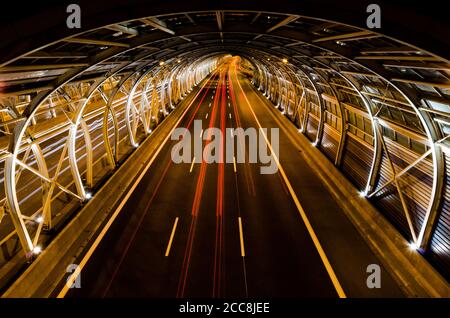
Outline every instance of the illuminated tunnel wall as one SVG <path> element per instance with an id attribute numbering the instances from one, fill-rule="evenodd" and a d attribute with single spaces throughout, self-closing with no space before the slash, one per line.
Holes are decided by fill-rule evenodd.
<path id="1" fill-rule="evenodd" d="M 354 183 L 356 192 L 365 195 L 404 236 L 421 250 L 448 279 L 450 263 L 450 188 L 449 173 L 450 153 L 448 141 L 450 105 L 449 62 L 433 42 L 429 45 L 434 51 L 364 28 L 311 16 L 248 10 L 199 10 L 142 17 L 133 11 L 134 18 L 126 20 L 111 16 L 109 22 L 78 33 L 62 29 L 61 34 L 51 29 L 47 43 L 35 33 L 28 43 L 6 52 L 0 60 L 1 103 L 0 121 L 2 204 L 0 212 L 0 261 L 4 264 L 22 250 L 29 255 L 42 235 L 64 223 L 127 156 L 179 103 L 199 82 L 214 70 L 226 54 L 242 56 L 241 69 L 258 89 L 331 161 Z M 5 42 L 13 48 L 14 42 Z"/>
<path id="2" fill-rule="evenodd" d="M 2 110 L 2 139 L 4 150 L 1 157 L 2 169 L 2 200 L 3 206 L 1 218 L 3 254 L 3 261 L 7 261 L 9 255 L 14 255 L 18 248 L 17 239 L 27 255 L 31 255 L 42 234 L 56 227 L 93 195 L 94 191 L 123 161 L 179 103 L 196 86 L 215 69 L 221 59 L 221 55 L 214 55 L 166 57 L 165 61 L 156 61 L 139 64 L 133 71 L 119 72 L 127 66 L 144 58 L 146 54 L 129 62 L 120 63 L 104 75 L 83 81 L 74 81 L 66 83 L 57 89 L 35 96 L 40 98 L 34 102 L 28 94 L 15 97 L 2 97 L 5 103 L 10 102 L 16 112 L 10 112 L 11 108 Z"/>

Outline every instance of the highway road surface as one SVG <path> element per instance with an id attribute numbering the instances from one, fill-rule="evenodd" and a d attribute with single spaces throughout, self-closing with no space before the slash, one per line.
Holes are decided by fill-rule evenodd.
<path id="1" fill-rule="evenodd" d="M 116 220 L 81 272 L 81 289 L 70 289 L 66 297 L 378 297 L 402 297 L 402 292 L 341 210 L 331 195 L 302 157 L 302 149 L 292 143 L 288 135 L 296 128 L 287 120 L 275 115 L 267 109 L 273 107 L 239 70 L 237 58 L 221 66 L 182 102 L 192 104 L 179 126 L 187 128 L 194 135 L 194 120 L 201 120 L 203 129 L 216 126 L 224 133 L 231 127 L 280 128 L 279 154 L 276 159 L 278 172 L 274 174 L 260 174 L 261 163 L 212 163 L 200 162 L 175 164 L 171 159 L 171 151 L 177 141 L 168 140 Z M 382 287 L 378 289 L 367 288 L 366 280 L 369 275 L 366 270 L 369 264 L 380 264 L 382 271 Z M 224 156 L 222 144 L 219 155 Z"/>

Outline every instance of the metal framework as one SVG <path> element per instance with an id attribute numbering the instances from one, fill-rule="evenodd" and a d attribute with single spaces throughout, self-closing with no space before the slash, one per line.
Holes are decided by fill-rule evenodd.
<path id="1" fill-rule="evenodd" d="M 17 235 L 24 251 L 30 257 L 38 244 L 41 231 L 51 229 L 56 210 L 64 208 L 71 197 L 79 203 L 87 200 L 96 184 L 106 173 L 117 166 L 125 153 L 132 151 L 198 82 L 212 71 L 225 53 L 238 54 L 244 58 L 243 65 L 253 77 L 253 84 L 320 149 L 354 181 L 360 192 L 386 213 L 412 243 L 425 252 L 433 250 L 432 241 L 441 216 L 450 213 L 443 208 L 443 202 L 450 199 L 446 178 L 446 168 L 450 161 L 448 143 L 450 107 L 449 61 L 433 53 L 373 31 L 313 17 L 262 12 L 217 10 L 139 17 L 125 22 L 113 21 L 109 25 L 70 36 L 5 61 L 0 69 L 1 91 L 1 108 L 2 155 L 5 192 L 0 213 L 1 226 L 7 229 L 0 243 L 7 244 Z M 367 171 L 351 171 L 347 164 L 350 156 L 358 163 L 367 165 Z M 351 147 L 353 142 L 366 151 L 358 156 Z M 449 237 L 442 239 L 448 248 L 438 251 L 448 258 Z"/>

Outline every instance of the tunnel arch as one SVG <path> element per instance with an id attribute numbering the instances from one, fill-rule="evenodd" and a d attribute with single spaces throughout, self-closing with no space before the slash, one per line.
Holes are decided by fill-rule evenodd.
<path id="1" fill-rule="evenodd" d="M 83 182 L 78 166 L 76 141 L 79 127 L 89 136 L 88 127 L 82 121 L 84 109 L 100 96 L 105 101 L 106 109 L 102 115 L 103 139 L 110 169 L 118 165 L 119 131 L 112 106 L 113 99 L 130 84 L 125 111 L 131 111 L 136 88 L 144 81 L 144 92 L 151 89 L 159 111 L 166 116 L 178 101 L 214 69 L 222 55 L 229 53 L 243 56 L 253 74 L 253 82 L 289 119 L 292 94 L 299 98 L 294 103 L 298 113 L 304 114 L 300 122 L 290 117 L 320 150 L 348 176 L 360 192 L 374 202 L 405 236 L 425 252 L 429 252 L 448 267 L 448 238 L 436 238 L 448 233 L 446 219 L 450 213 L 446 201 L 450 201 L 446 168 L 450 160 L 446 134 L 449 102 L 448 60 L 436 44 L 421 48 L 402 33 L 399 40 L 392 38 L 392 31 L 387 35 L 343 22 L 314 16 L 281 13 L 277 11 L 223 10 L 189 10 L 180 13 L 172 12 L 120 20 L 112 17 L 109 22 L 75 34 L 68 32 L 50 43 L 30 48 L 24 53 L 20 47 L 14 57 L 3 56 L 1 74 L 17 78 L 2 86 L 2 105 L 8 110 L 7 125 L 12 140 L 7 144 L 11 155 L 5 157 L 5 203 L 26 254 L 32 252 L 34 245 L 25 225 L 26 218 L 20 210 L 16 192 L 16 164 L 25 165 L 18 158 L 27 143 L 31 145 L 36 158 L 43 158 L 30 131 L 41 124 L 37 118 L 51 108 L 51 101 L 56 95 L 63 96 L 65 87 L 81 81 L 77 98 L 69 97 L 66 101 L 73 109 L 68 139 L 67 150 L 76 191 L 64 188 L 82 202 L 87 197 L 86 186 L 92 184 L 92 163 L 88 164 L 87 180 Z M 54 74 L 39 82 L 17 77 L 18 72 L 32 74 L 43 70 Z M 140 94 L 141 118 L 146 136 L 151 132 L 151 125 L 143 110 L 151 104 Z M 138 143 L 131 130 L 132 119 L 129 114 L 125 119 L 131 146 L 137 147 Z M 120 78 L 107 97 L 102 88 L 116 77 Z M 359 160 L 367 167 L 366 171 L 351 171 L 351 163 Z M 114 148 L 110 145 L 107 123 L 111 120 L 114 132 Z M 38 176 L 50 183 L 45 167 L 40 163 Z M 403 178 L 421 185 L 420 192 L 409 188 Z M 90 139 L 86 138 L 87 160 L 92 161 Z M 38 65 L 45 59 L 58 60 L 55 65 Z M 84 58 L 82 53 L 62 54 L 62 49 L 77 52 L 90 51 Z M 358 144 L 367 148 L 367 154 L 357 154 Z M 425 175 L 417 180 L 412 171 Z M 291 90 L 302 92 L 300 97 Z"/>

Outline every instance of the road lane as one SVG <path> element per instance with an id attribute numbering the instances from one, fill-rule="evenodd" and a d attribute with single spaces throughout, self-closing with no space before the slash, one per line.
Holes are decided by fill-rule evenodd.
<path id="1" fill-rule="evenodd" d="M 309 219 L 314 230 L 317 234 L 337 276 L 347 294 L 351 296 L 366 297 L 402 297 L 403 293 L 393 278 L 383 266 L 381 261 L 360 236 L 354 226 L 347 218 L 329 191 L 325 187 L 320 179 L 304 160 L 301 146 L 294 141 L 299 136 L 296 127 L 275 110 L 274 106 L 257 91 L 243 75 L 238 74 L 239 82 L 248 98 L 261 125 L 268 128 L 276 127 L 280 128 L 280 161 Z M 378 264 L 381 268 L 383 287 L 379 289 L 369 289 L 366 284 L 367 274 L 366 269 L 369 264 Z M 242 116 L 251 121 L 253 116 L 244 112 Z"/>
<path id="2" fill-rule="evenodd" d="M 264 175 L 260 173 L 260 164 L 248 165 L 256 188 L 255 200 L 242 200 L 244 213 L 249 235 L 247 246 L 249 251 L 247 257 L 247 276 L 249 293 L 257 296 L 298 297 L 310 296 L 333 297 L 337 296 L 305 227 L 300 220 L 294 203 L 285 190 L 283 183 L 278 173 Z M 236 116 L 243 128 L 258 127 L 243 96 L 233 74 L 234 70 L 231 66 L 230 75 L 233 84 L 230 88 L 232 94 L 236 98 L 232 99 L 235 104 Z"/>
<path id="3" fill-rule="evenodd" d="M 173 165 L 170 156 L 171 149 L 175 142 L 166 143 L 151 168 L 137 188 L 107 235 L 104 239 L 83 271 L 83 277 L 87 287 L 82 290 L 71 290 L 69 295 L 78 296 L 104 296 L 120 294 L 125 296 L 142 295 L 149 295 L 172 296 L 176 293 L 177 277 L 173 272 L 177 272 L 182 260 L 172 251 L 181 248 L 180 243 L 186 239 L 186 223 L 189 219 L 185 209 L 186 202 L 191 202 L 190 194 L 195 190 L 191 178 L 187 178 L 189 171 L 189 164 L 183 164 Z M 161 262 L 156 263 L 151 267 L 144 261 L 149 257 L 154 259 L 161 258 L 167 240 L 163 230 L 170 227 L 173 220 L 176 216 L 180 216 L 177 234 L 177 239 L 173 241 L 171 256 Z M 204 107 L 200 107 L 210 95 L 214 84 L 214 79 L 205 88 L 207 94 L 195 101 L 180 126 L 189 128 L 192 133 L 193 120 L 198 116 L 204 116 Z M 122 282 L 131 281 L 130 288 L 117 288 Z M 143 278 L 155 277 L 153 284 L 148 284 Z M 133 267 L 132 271 L 122 270 L 129 266 Z M 147 226 L 150 217 L 155 222 Z M 144 244 L 132 244 L 144 240 Z M 192 175 L 197 175 L 195 169 Z M 97 268 L 102 268 L 100 274 Z"/>
<path id="4" fill-rule="evenodd" d="M 341 294 L 336 288 L 307 228 L 300 217 L 296 206 L 280 173 L 260 175 L 261 164 L 248 164 L 249 153 L 245 148 L 246 163 L 233 162 L 222 164 L 204 162 L 175 164 L 171 163 L 171 149 L 176 142 L 168 142 L 124 208 L 123 212 L 93 255 L 82 273 L 83 289 L 69 291 L 68 296 L 145 297 L 238 297 L 255 296 L 278 297 L 337 297 Z M 182 123 L 194 135 L 193 119 L 201 120 L 204 134 L 207 127 L 217 127 L 225 134 L 225 129 L 235 127 L 249 128 L 258 126 L 245 100 L 244 93 L 253 105 L 258 96 L 244 77 L 233 75 L 233 64 L 227 63 L 218 69 L 219 75 L 206 85 L 205 93 L 200 94 Z M 280 160 L 283 165 L 288 155 L 288 173 L 293 169 L 304 170 L 309 169 L 298 155 L 298 150 L 289 143 L 289 138 L 280 135 Z M 258 100 L 255 112 L 264 127 L 276 127 L 279 123 L 267 116 L 260 118 L 260 113 L 266 106 Z M 316 200 L 316 210 L 331 208 L 326 200 L 322 203 Z M 345 277 L 343 288 L 355 282 Z M 224 156 L 224 145 L 220 144 L 219 155 Z M 206 147 L 210 143 L 204 140 L 202 145 Z M 339 270 L 338 277 L 346 274 Z M 310 199 L 301 197 L 302 202 Z M 359 289 L 350 286 L 351 291 Z M 311 182 L 313 176 L 307 175 Z"/>

